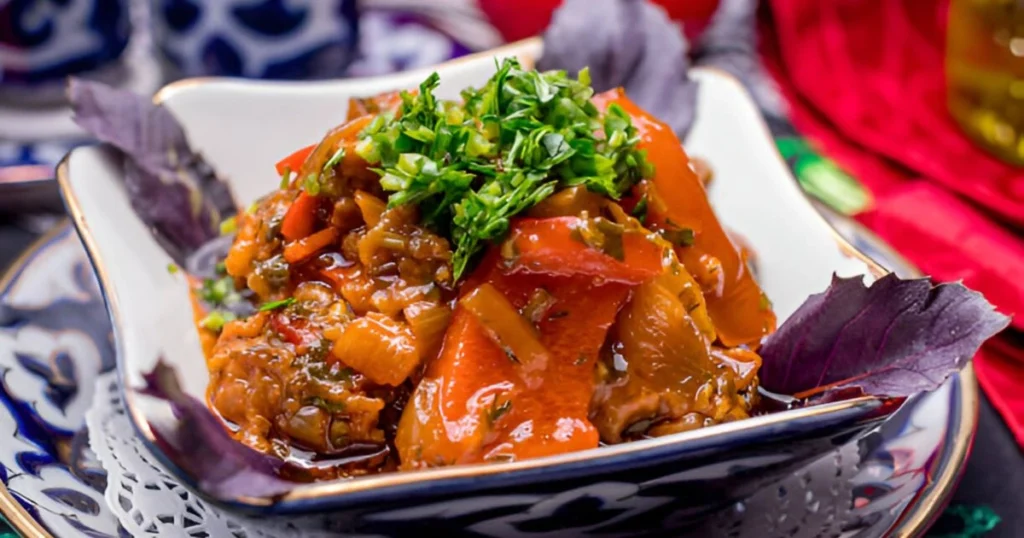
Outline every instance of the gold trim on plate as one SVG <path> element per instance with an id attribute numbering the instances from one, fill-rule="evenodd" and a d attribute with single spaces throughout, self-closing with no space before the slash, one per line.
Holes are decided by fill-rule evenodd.
<path id="1" fill-rule="evenodd" d="M 15 499 L 4 483 L 0 481 L 0 513 L 19 534 L 26 538 L 53 538 L 51 534 Z M 13 282 L 15 277 L 28 263 L 31 258 L 47 243 L 51 241 L 63 231 L 68 229 L 69 221 L 64 219 L 36 240 L 11 263 L 0 279 L 0 292 L 7 289 Z"/>
<path id="2" fill-rule="evenodd" d="M 970 454 L 978 424 L 980 393 L 973 365 L 969 363 L 959 374 L 961 395 L 958 409 L 960 421 L 949 446 L 939 448 L 939 450 L 948 449 L 949 453 L 946 463 L 940 470 L 940 474 L 934 478 L 932 484 L 925 485 L 916 502 L 912 502 L 890 530 L 888 536 L 892 538 L 915 538 L 923 536 L 948 503 L 964 470 L 964 466 Z"/>

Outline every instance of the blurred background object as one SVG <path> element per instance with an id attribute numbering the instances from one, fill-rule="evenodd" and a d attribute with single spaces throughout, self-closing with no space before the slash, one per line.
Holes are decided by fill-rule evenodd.
<path id="1" fill-rule="evenodd" d="M 0 3 L 0 99 L 16 99 L 26 105 L 60 98 L 64 77 L 108 69 L 118 62 L 128 43 L 131 30 L 129 21 L 128 0 L 70 0 L 64 1 L 9 0 Z"/>
<path id="2" fill-rule="evenodd" d="M 949 13 L 946 69 L 949 111 L 970 136 L 996 155 L 1013 163 L 1024 165 L 1024 0 L 951 0 Z"/>
<path id="3" fill-rule="evenodd" d="M 356 54 L 358 19 L 355 0 L 299 0 L 286 2 L 279 0 L 248 1 L 244 0 L 223 0 L 199 2 L 192 0 L 152 0 L 153 38 L 158 52 L 166 62 L 170 78 L 197 76 L 224 76 L 278 79 L 319 79 L 343 77 Z"/>

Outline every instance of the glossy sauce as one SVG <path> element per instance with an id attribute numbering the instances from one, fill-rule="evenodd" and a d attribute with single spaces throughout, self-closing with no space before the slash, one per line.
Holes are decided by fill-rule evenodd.
<path id="1" fill-rule="evenodd" d="M 677 254 L 690 273 L 702 284 L 708 304 L 708 309 L 723 344 L 730 347 L 746 344 L 756 346 L 762 337 L 775 330 L 775 315 L 765 303 L 761 289 L 754 280 L 740 249 L 734 245 L 715 216 L 699 177 L 688 165 L 689 158 L 671 128 L 641 109 L 618 88 L 594 97 L 594 101 L 602 108 L 614 103 L 622 107 L 631 117 L 641 136 L 640 148 L 646 150 L 648 160 L 654 165 L 655 175 L 651 182 L 663 203 L 649 203 L 649 214 L 653 223 L 663 226 L 673 225 L 694 230 L 695 241 L 692 246 L 677 248 Z"/>
<path id="2" fill-rule="evenodd" d="M 415 206 L 388 208 L 376 177 L 353 150 L 325 174 L 322 194 L 301 193 L 301 175 L 320 170 L 340 146 L 352 150 L 356 135 L 378 110 L 396 105 L 394 94 L 354 103 L 352 121 L 331 131 L 309 154 L 296 178 L 239 219 L 239 232 L 225 263 L 228 276 L 253 291 L 261 303 L 289 298 L 289 304 L 227 323 L 219 335 L 203 330 L 211 378 L 208 394 L 210 405 L 235 427 L 238 441 L 286 460 L 287 476 L 308 481 L 392 470 L 532 458 L 691 429 L 748 416 L 757 396 L 758 341 L 774 328 L 775 320 L 738 249 L 715 218 L 701 183 L 674 134 L 616 91 L 594 98 L 602 107 L 616 102 L 632 116 L 657 175 L 640 183 L 622 205 L 578 187 L 566 187 L 512 222 L 509 238 L 493 246 L 463 282 L 452 283 L 448 242 L 420 225 Z M 281 221 L 298 206 L 308 212 L 297 236 L 283 237 Z M 649 209 L 644 223 L 628 214 L 644 196 Z M 675 244 L 668 239 L 685 229 L 692 230 L 692 244 Z M 302 249 L 314 238 L 330 238 L 311 252 Z"/>

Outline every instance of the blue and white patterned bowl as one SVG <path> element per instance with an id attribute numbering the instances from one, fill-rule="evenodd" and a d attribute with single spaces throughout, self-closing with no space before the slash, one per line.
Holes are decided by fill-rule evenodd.
<path id="1" fill-rule="evenodd" d="M 176 76 L 225 76 L 276 79 L 318 79 L 342 76 L 356 54 L 358 19 L 355 0 L 294 0 L 285 2 L 280 0 L 152 0 L 155 45 L 174 68 Z"/>
<path id="2" fill-rule="evenodd" d="M 61 86 L 66 76 L 95 70 L 118 59 L 125 50 L 131 31 L 129 23 L 128 0 L 66 0 L 62 1 L 8 0 L 0 3 L 0 86 L 35 86 L 43 83 L 54 82 Z"/>

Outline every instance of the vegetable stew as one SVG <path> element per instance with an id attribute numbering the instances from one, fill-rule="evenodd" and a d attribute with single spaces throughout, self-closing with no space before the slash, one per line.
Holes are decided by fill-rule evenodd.
<path id="1" fill-rule="evenodd" d="M 242 444 L 293 462 L 299 479 L 312 480 L 475 462 L 520 460 L 684 431 L 748 417 L 758 402 L 759 342 L 775 329 L 775 315 L 748 267 L 749 250 L 732 241 L 709 205 L 701 178 L 711 175 L 706 167 L 695 167 L 670 129 L 615 90 L 594 96 L 586 70 L 573 80 L 563 72 L 538 73 L 506 59 L 484 87 L 465 90 L 457 102 L 435 98 L 436 73 L 414 90 L 351 101 L 348 118 L 316 144 L 296 150 L 277 165 L 282 185 L 221 228 L 234 239 L 214 278 L 193 281 L 196 315 L 210 369 L 209 402 Z"/>

